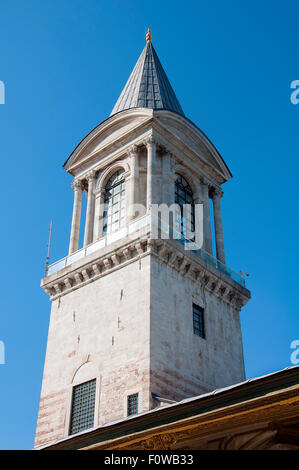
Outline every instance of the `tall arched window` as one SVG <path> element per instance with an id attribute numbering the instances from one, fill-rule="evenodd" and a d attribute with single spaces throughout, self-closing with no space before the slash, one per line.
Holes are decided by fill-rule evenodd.
<path id="1" fill-rule="evenodd" d="M 180 232 L 183 238 L 190 238 L 190 231 L 195 232 L 195 223 L 194 206 L 193 193 L 191 188 L 187 181 L 180 175 L 177 176 L 175 183 L 175 202 L 179 207 L 180 212 L 178 215 L 176 222 L 176 230 Z M 184 210 L 184 205 L 189 205 L 189 211 Z"/>
<path id="2" fill-rule="evenodd" d="M 108 234 L 117 231 L 125 225 L 125 185 L 124 170 L 119 170 L 113 174 L 108 181 L 105 187 L 104 203 L 105 205 L 103 217 L 103 233 Z"/>

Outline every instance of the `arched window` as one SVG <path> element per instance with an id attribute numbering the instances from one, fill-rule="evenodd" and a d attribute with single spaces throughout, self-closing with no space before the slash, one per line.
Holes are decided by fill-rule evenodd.
<path id="1" fill-rule="evenodd" d="M 125 185 L 124 170 L 119 170 L 113 174 L 108 181 L 105 187 L 104 203 L 105 205 L 103 217 L 103 233 L 108 234 L 117 231 L 125 225 Z"/>
<path id="2" fill-rule="evenodd" d="M 195 232 L 195 223 L 194 206 L 193 193 L 191 188 L 187 181 L 180 175 L 177 175 L 177 178 L 175 182 L 175 202 L 179 207 L 180 213 L 178 216 L 176 223 L 176 230 L 180 232 L 183 238 L 190 238 L 190 231 Z M 184 210 L 184 205 L 189 205 L 189 211 Z"/>

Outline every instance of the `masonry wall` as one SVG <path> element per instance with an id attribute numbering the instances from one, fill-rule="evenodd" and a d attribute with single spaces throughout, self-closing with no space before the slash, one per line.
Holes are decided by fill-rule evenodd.
<path id="1" fill-rule="evenodd" d="M 177 400 L 197 395 L 244 380 L 244 370 L 241 331 L 239 313 L 233 310 L 231 306 L 201 288 L 198 283 L 188 279 L 153 256 L 151 262 L 151 326 L 150 330 L 151 342 L 151 391 L 165 398 Z M 201 338 L 193 333 L 193 315 L 192 302 L 206 309 L 204 314 L 206 339 Z"/>
<path id="2" fill-rule="evenodd" d="M 149 410 L 149 332 L 150 262 L 148 256 L 119 269 L 54 301 L 52 305 L 40 406 L 36 434 L 35 447 L 68 436 L 72 391 L 73 385 L 96 378 L 97 382 L 95 420 L 95 426 L 122 418 L 127 415 L 126 398 L 128 394 L 139 392 L 139 412 Z"/>
<path id="3" fill-rule="evenodd" d="M 39 446 L 67 436 L 69 431 L 72 390 L 74 385 L 97 378 L 95 416 L 94 426 L 98 426 L 127 416 L 126 398 L 130 394 L 139 393 L 139 413 L 153 408 L 151 392 L 166 398 L 177 400 L 197 395 L 244 380 L 244 372 L 241 333 L 239 315 L 230 305 L 202 288 L 196 281 L 192 281 L 161 261 L 153 255 L 148 255 L 114 271 L 53 301 L 35 445 Z M 192 302 L 205 308 L 205 326 L 206 340 L 193 333 Z"/>

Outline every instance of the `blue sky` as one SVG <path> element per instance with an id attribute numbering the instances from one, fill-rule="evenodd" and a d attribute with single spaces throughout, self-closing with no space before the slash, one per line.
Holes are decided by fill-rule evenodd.
<path id="1" fill-rule="evenodd" d="M 2 0 L 0 19 L 0 78 L 5 84 L 5 104 L 0 106 L 0 150 L 2 170 L 2 210 L 0 238 L 2 248 L 0 338 L 5 344 L 6 364 L 0 366 L 0 449 L 25 449 L 33 446 L 51 302 L 38 285 L 44 271 L 49 222 L 54 219 L 51 262 L 67 255 L 73 199 L 70 177 L 61 166 L 79 141 L 100 122 L 107 118 L 145 44 L 145 28 L 151 26 L 154 46 L 186 115 L 207 134 L 220 152 L 234 176 L 225 186 L 222 206 L 227 265 L 234 270 L 247 270 L 250 274 L 247 285 L 252 292 L 252 298 L 241 314 L 245 361 L 247 378 L 258 376 L 290 366 L 290 341 L 298 339 L 297 250 L 298 228 L 298 147 L 299 107 L 290 103 L 290 82 L 299 78 L 298 61 L 298 1 L 262 0 L 241 1 L 203 0 L 181 2 L 174 0 L 143 2 L 138 1 L 62 0 Z"/>

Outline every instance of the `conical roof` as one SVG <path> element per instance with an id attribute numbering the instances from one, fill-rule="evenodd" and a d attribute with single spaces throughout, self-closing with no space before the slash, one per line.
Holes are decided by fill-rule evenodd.
<path id="1" fill-rule="evenodd" d="M 147 42 L 126 84 L 113 109 L 111 115 L 113 115 L 121 111 L 137 107 L 155 109 L 163 109 L 173 111 L 184 116 L 184 113 L 179 103 L 163 68 L 160 62 L 156 52 L 151 42 Z"/>

